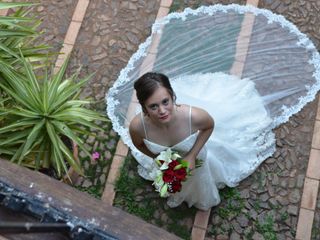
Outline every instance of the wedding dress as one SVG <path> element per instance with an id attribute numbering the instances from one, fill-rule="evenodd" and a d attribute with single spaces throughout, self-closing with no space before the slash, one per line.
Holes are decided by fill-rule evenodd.
<path id="1" fill-rule="evenodd" d="M 194 170 L 193 176 L 183 183 L 182 191 L 171 195 L 168 199 L 169 206 L 174 207 L 184 201 L 201 209 L 207 209 L 218 204 L 220 200 L 218 189 L 226 185 L 232 187 L 251 174 L 265 159 L 275 152 L 275 137 L 272 129 L 287 121 L 289 117 L 298 112 L 307 103 L 313 100 L 320 87 L 320 58 L 319 53 L 310 40 L 291 23 L 282 17 L 267 10 L 233 4 L 202 7 L 195 10 L 187 9 L 182 13 L 173 13 L 153 25 L 151 36 L 139 46 L 139 50 L 132 56 L 127 66 L 122 70 L 118 79 L 106 96 L 108 114 L 113 124 L 113 128 L 118 132 L 125 144 L 129 146 L 132 154 L 139 163 L 138 171 L 143 178 L 151 180 L 155 177 L 157 167 L 153 159 L 138 151 L 132 143 L 128 130 L 128 126 L 132 118 L 141 112 L 141 108 L 135 97 L 133 82 L 140 76 L 149 71 L 161 72 L 167 75 L 177 96 L 177 103 L 185 104 L 205 109 L 214 118 L 215 126 L 213 133 L 197 157 L 203 160 L 202 166 Z M 171 148 L 186 154 L 192 147 L 199 133 L 195 132 Z M 164 150 L 169 146 L 162 146 L 146 139 L 145 144 L 154 154 Z"/>
<path id="2" fill-rule="evenodd" d="M 273 153 L 275 149 L 274 144 L 275 140 L 274 135 L 270 129 L 272 121 L 263 105 L 263 100 L 259 95 L 252 81 L 221 73 L 206 73 L 179 77 L 170 81 L 177 96 L 177 102 L 188 104 L 206 109 L 215 121 L 215 127 L 212 135 L 200 152 L 197 158 L 203 160 L 202 166 L 194 171 L 189 179 L 183 183 L 182 191 L 171 195 L 168 200 L 168 206 L 175 207 L 179 205 L 184 201 L 190 206 L 194 205 L 197 208 L 206 210 L 212 206 L 217 205 L 220 201 L 218 189 L 226 185 L 233 187 L 237 185 L 239 181 L 251 174 L 262 161 Z M 185 131 L 190 131 L 189 136 L 180 142 L 169 148 L 181 153 L 181 155 L 188 153 L 193 146 L 198 136 L 198 132 L 192 133 L 190 125 Z M 169 146 L 163 146 L 144 138 L 144 142 L 149 150 L 156 154 L 167 149 Z M 152 170 L 146 178 L 153 178 L 153 172 Z M 146 128 L 146 136 L 148 136 Z"/>

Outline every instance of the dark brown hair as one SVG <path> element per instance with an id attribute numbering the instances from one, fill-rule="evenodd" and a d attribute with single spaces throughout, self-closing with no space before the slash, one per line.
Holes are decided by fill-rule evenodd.
<path id="1" fill-rule="evenodd" d="M 143 75 L 135 81 L 134 86 L 136 93 L 137 98 L 144 112 L 146 113 L 145 102 L 160 86 L 166 88 L 172 99 L 174 103 L 176 99 L 176 96 L 171 86 L 169 79 L 166 75 L 160 73 L 152 72 L 148 72 Z"/>

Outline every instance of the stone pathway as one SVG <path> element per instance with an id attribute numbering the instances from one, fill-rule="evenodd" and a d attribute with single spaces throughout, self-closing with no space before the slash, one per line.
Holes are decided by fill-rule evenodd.
<path id="1" fill-rule="evenodd" d="M 41 0 L 39 5 L 36 5 L 31 8 L 31 15 L 41 19 L 43 23 L 39 26 L 39 30 L 43 32 L 43 34 L 38 40 L 39 43 L 45 43 L 53 47 L 52 52 L 59 52 L 61 48 L 70 23 L 72 19 L 72 15 L 77 4 L 78 0 L 51 1 L 49 0 Z M 34 2 L 36 1 L 30 0 L 18 0 L 17 2 Z"/>
<path id="2" fill-rule="evenodd" d="M 211 212 L 211 221 L 208 226 L 207 238 L 228 239 L 239 239 L 244 236 L 249 239 L 293 239 L 296 235 L 296 229 L 302 194 L 307 165 L 308 163 L 317 104 L 315 101 L 307 106 L 298 114 L 291 118 L 289 122 L 281 126 L 275 130 L 277 137 L 277 151 L 273 157 L 269 159 L 251 176 L 241 183 L 237 190 L 231 189 L 224 189 L 221 193 L 225 200 Z M 194 239 L 204 239 L 200 234 L 193 235 Z M 195 6 L 200 1 L 194 1 L 191 6 Z M 275 4 L 271 7 L 279 8 L 279 4 Z M 202 214 L 202 219 L 206 220 L 206 214 Z M 317 184 L 314 189 L 317 191 Z M 303 229 L 302 232 L 309 232 Z M 306 199 L 311 199 L 309 195 Z M 207 225 L 203 221 L 202 224 Z"/>
<path id="3" fill-rule="evenodd" d="M 84 162 L 87 178 L 80 178 L 77 182 L 79 188 L 98 197 L 102 195 L 104 183 L 108 183 L 102 198 L 111 204 L 114 196 L 113 188 L 115 183 L 117 192 L 114 203 L 115 205 L 141 217 L 176 234 L 184 239 L 189 239 L 194 225 L 202 227 L 206 235 L 206 239 L 295 239 L 302 193 L 305 182 L 317 106 L 317 102 L 313 101 L 287 123 L 275 130 L 277 137 L 277 152 L 261 165 L 257 171 L 234 189 L 227 188 L 221 191 L 222 203 L 211 210 L 211 215 L 204 214 L 195 222 L 196 209 L 190 209 L 184 204 L 175 209 L 169 209 L 164 200 L 160 199 L 148 182 L 140 178 L 137 174 L 135 161 L 129 154 L 121 174 L 111 170 L 119 169 L 127 151 L 121 142 L 117 143 L 118 137 L 111 129 L 111 124 L 104 125 L 106 132 L 96 132 L 97 137 L 84 136 L 87 146 L 93 152 L 99 152 L 100 156 L 95 162 L 80 153 L 80 159 Z M 83 13 L 81 7 L 77 12 L 85 15 L 76 40 L 68 45 L 74 45 L 68 70 L 69 74 L 82 64 L 81 77 L 96 72 L 83 95 L 94 97 L 96 101 L 94 108 L 104 111 L 104 94 L 117 78 L 119 72 L 125 65 L 138 46 L 150 33 L 150 28 L 156 17 L 166 15 L 172 2 L 167 0 L 160 1 L 154 0 L 108 1 L 70 0 L 54 2 L 43 0 L 39 6 L 34 7 L 34 12 L 43 16 L 44 22 L 40 27 L 48 32 L 40 39 L 52 46 L 56 52 L 61 48 L 70 23 L 74 20 L 72 14 L 78 2 L 89 3 L 88 8 Z M 320 31 L 317 27 L 320 5 L 318 1 L 297 1 L 259 0 L 259 6 L 281 14 L 294 23 L 313 40 L 317 47 L 320 48 Z M 180 11 L 188 6 L 193 8 L 203 5 L 218 3 L 233 3 L 246 4 L 245 0 L 232 1 L 194 0 L 185 1 L 177 0 L 172 3 L 171 10 Z M 314 207 L 314 221 L 311 239 L 320 239 L 320 197 Z M 111 159 L 115 153 L 114 163 L 116 167 L 111 166 Z M 208 223 L 200 221 L 208 217 Z M 108 172 L 112 173 L 106 181 Z M 198 239 L 195 234 L 193 239 Z M 116 182 L 118 175 L 120 179 Z"/>
<path id="4" fill-rule="evenodd" d="M 82 27 L 78 36 L 76 45 L 72 54 L 70 70 L 77 69 L 80 65 L 82 66 L 81 77 L 96 72 L 90 83 L 85 90 L 84 95 L 94 97 L 105 109 L 104 97 L 109 87 L 112 86 L 122 68 L 125 67 L 130 57 L 137 49 L 139 44 L 144 41 L 150 33 L 150 28 L 155 19 L 159 5 L 158 1 L 154 0 L 147 0 L 107 1 L 98 0 L 94 1 L 90 1 Z"/>

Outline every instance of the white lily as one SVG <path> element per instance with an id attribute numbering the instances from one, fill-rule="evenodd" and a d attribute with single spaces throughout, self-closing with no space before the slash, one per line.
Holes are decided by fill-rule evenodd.
<path id="1" fill-rule="evenodd" d="M 181 156 L 177 153 L 173 153 L 171 157 L 172 160 L 178 160 L 176 159 L 181 158 Z"/>
<path id="2" fill-rule="evenodd" d="M 163 173 L 159 170 L 156 172 L 158 173 L 153 183 L 153 184 L 158 192 L 160 192 L 160 190 L 164 184 L 163 177 Z"/>
<path id="3" fill-rule="evenodd" d="M 176 154 L 172 154 L 172 152 L 170 148 L 167 149 L 167 150 L 160 152 L 160 153 L 155 159 L 155 160 L 158 164 L 160 161 L 160 160 L 165 162 L 160 166 L 160 170 L 163 170 L 168 169 L 168 164 L 172 161 L 172 157 L 173 155 L 175 156 Z"/>
<path id="4" fill-rule="evenodd" d="M 166 184 L 164 184 L 161 189 L 160 192 L 160 196 L 163 197 L 168 197 L 169 195 L 168 190 L 167 192 L 168 188 L 168 185 Z"/>

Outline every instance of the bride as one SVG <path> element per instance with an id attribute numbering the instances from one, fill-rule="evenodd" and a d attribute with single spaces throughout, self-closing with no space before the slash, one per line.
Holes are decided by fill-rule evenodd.
<path id="1" fill-rule="evenodd" d="M 205 210 L 218 204 L 220 200 L 218 189 L 227 186 L 233 187 L 252 173 L 263 161 L 275 152 L 275 136 L 272 129 L 289 120 L 289 117 L 301 110 L 307 103 L 313 100 L 320 87 L 320 55 L 312 42 L 291 23 L 281 16 L 264 9 L 233 4 L 201 7 L 195 10 L 187 9 L 181 13 L 173 13 L 153 25 L 151 36 L 139 46 L 139 50 L 134 54 L 107 95 L 107 110 L 114 128 L 120 135 L 124 143 L 130 147 L 132 154 L 139 163 L 138 170 L 142 177 L 149 180 L 154 180 L 157 167 L 154 161 L 155 156 L 169 147 L 181 153 L 194 169 L 192 175 L 183 185 L 181 192 L 173 193 L 168 199 L 169 207 L 176 207 L 184 201 L 189 205 Z M 194 168 L 195 158 L 203 160 L 202 167 Z"/>
<path id="2" fill-rule="evenodd" d="M 212 118 L 205 110 L 185 105 L 175 105 L 176 97 L 168 79 L 165 75 L 158 73 L 150 73 L 145 74 L 135 82 L 135 88 L 138 100 L 143 110 L 143 113 L 136 115 L 131 122 L 129 129 L 133 144 L 142 152 L 149 156 L 154 158 L 160 152 L 154 152 L 152 148 L 148 148 L 148 144 L 155 144 L 159 146 L 174 147 L 181 143 L 186 139 L 193 135 L 197 134 L 196 142 L 183 158 L 189 162 L 191 170 L 195 165 L 195 160 L 200 151 L 210 136 L 213 130 L 214 123 Z"/>
<path id="3" fill-rule="evenodd" d="M 260 149 L 266 147 L 273 148 L 274 139 L 272 134 L 263 133 L 271 123 L 257 94 L 252 94 L 254 90 L 251 82 L 222 74 L 204 74 L 183 77 L 183 81 L 176 79 L 172 81 L 177 90 L 177 96 L 173 90 L 168 78 L 164 74 L 149 72 L 140 77 L 134 84 L 138 101 L 142 108 L 142 112 L 136 115 L 132 120 L 129 127 L 130 136 L 135 147 L 153 159 L 162 151 L 168 148 L 178 151 L 190 165 L 190 169 L 194 168 L 196 158 L 204 161 L 201 167 L 193 170 L 192 176 L 184 183 L 181 191 L 170 196 L 167 203 L 171 207 L 176 207 L 184 201 L 200 209 L 206 210 L 220 202 L 218 189 L 226 185 L 233 187 L 239 182 L 239 176 L 244 177 L 251 173 L 250 168 L 259 163 L 254 163 L 259 153 L 264 152 Z M 188 91 L 184 89 L 184 84 L 193 79 L 200 81 L 208 80 L 212 83 L 205 86 L 212 94 L 207 109 L 210 113 L 199 107 L 177 103 L 180 97 L 189 104 L 193 94 L 198 91 L 195 86 Z M 233 119 L 229 117 L 234 113 L 227 112 L 228 105 L 233 105 L 235 99 L 240 110 Z M 211 136 L 214 126 L 213 116 L 219 119 L 215 133 Z M 224 91 L 224 96 L 233 95 L 231 99 L 219 98 L 219 91 Z M 265 139 L 269 141 L 261 143 L 256 139 L 260 134 Z M 224 102 L 223 106 L 227 111 L 220 111 L 219 102 Z M 244 111 L 241 105 L 245 105 L 250 114 Z M 250 95 L 245 95 L 243 91 L 249 91 Z M 255 130 L 249 131 L 250 127 Z M 233 126 L 236 122 L 237 127 Z M 256 126 L 258 122 L 260 127 Z"/>

